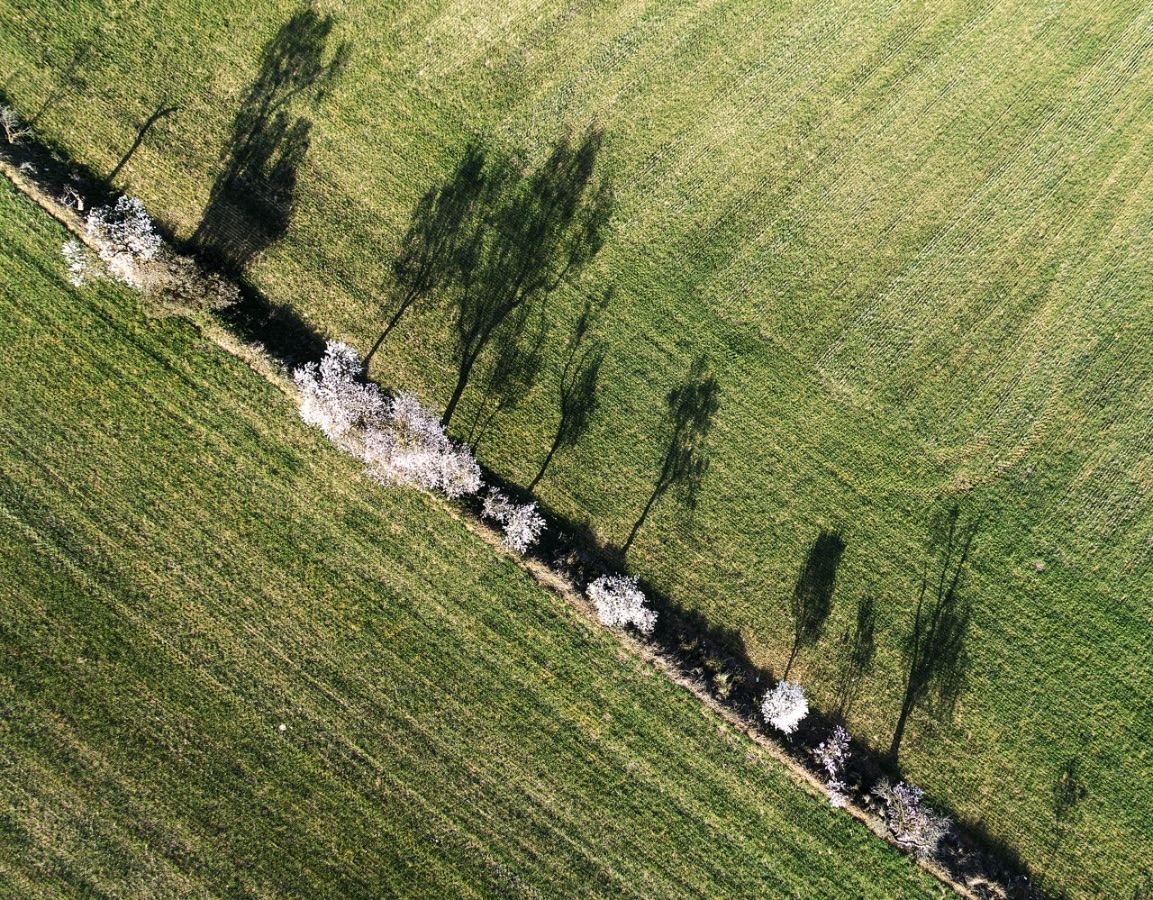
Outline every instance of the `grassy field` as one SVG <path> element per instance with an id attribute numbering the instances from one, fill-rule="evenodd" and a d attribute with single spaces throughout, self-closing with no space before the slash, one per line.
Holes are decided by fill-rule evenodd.
<path id="1" fill-rule="evenodd" d="M 952 496 L 985 513 L 969 586 L 976 605 L 970 687 L 951 726 L 914 718 L 902 754 L 907 773 L 934 797 L 1010 844 L 1052 885 L 1081 896 L 1128 894 L 1153 850 L 1153 694 L 1150 436 L 1153 426 L 1150 290 L 1153 130 L 1147 83 L 1153 71 L 1153 11 L 1146 4 L 661 2 L 343 3 L 323 3 L 339 20 L 331 42 L 350 42 L 350 66 L 319 107 L 297 106 L 314 121 L 293 227 L 252 266 L 259 286 L 329 333 L 368 348 L 388 313 L 389 263 L 417 197 L 448 172 L 471 136 L 538 161 L 562 129 L 605 128 L 604 169 L 614 177 L 619 205 L 610 240 L 583 282 L 554 299 L 558 347 L 584 296 L 616 287 L 603 330 L 611 345 L 602 422 L 577 452 L 560 457 L 539 490 L 546 502 L 615 542 L 625 537 L 655 475 L 661 397 L 699 349 L 709 351 L 724 398 L 707 494 L 692 522 L 659 506 L 632 551 L 633 565 L 671 595 L 742 633 L 754 660 L 780 668 L 790 647 L 784 606 L 807 548 L 821 527 L 840 528 L 846 542 L 829 637 L 842 633 L 862 592 L 874 592 L 883 608 L 878 660 L 848 718 L 853 732 L 885 746 L 899 707 L 899 653 L 924 557 L 926 520 Z M 183 235 L 192 234 L 206 205 L 232 118 L 256 75 L 261 48 L 300 7 L 292 3 L 140 2 L 130 6 L 47 1 L 0 4 L 0 85 L 46 136 L 99 171 L 110 171 L 158 103 L 179 104 L 122 171 L 119 180 Z M 403 324 L 377 359 L 377 375 L 443 402 L 451 385 L 444 317 L 434 309 Z M 554 415 L 548 383 L 483 441 L 479 455 L 502 474 L 527 482 L 544 454 Z M 794 668 L 818 704 L 830 705 L 840 656 L 829 638 Z M 1053 788 L 1071 762 L 1089 792 L 1071 823 L 1057 828 Z"/>
<path id="2" fill-rule="evenodd" d="M 7 261 L 0 279 L 0 334 L 8 356 L 0 380 L 5 422 L 0 453 L 0 896 L 670 896 L 935 896 L 945 890 L 853 820 L 797 787 L 761 750 L 704 712 L 698 703 L 447 515 L 442 505 L 417 493 L 383 491 L 297 418 L 291 400 L 181 321 L 145 319 L 132 292 L 114 287 L 71 289 L 62 279 L 60 227 L 0 184 L 0 237 Z"/>

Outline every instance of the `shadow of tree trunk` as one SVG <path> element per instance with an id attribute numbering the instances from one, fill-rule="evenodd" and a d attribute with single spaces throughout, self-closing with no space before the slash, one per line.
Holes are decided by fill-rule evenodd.
<path id="1" fill-rule="evenodd" d="M 938 530 L 941 549 L 940 573 L 931 587 L 926 563 L 912 627 L 905 641 L 904 649 L 907 666 L 905 691 L 889 754 L 895 765 L 908 720 L 913 711 L 929 699 L 935 699 L 940 712 L 948 714 L 963 687 L 968 662 L 966 643 L 970 620 L 970 607 L 960 590 L 964 571 L 978 527 L 976 521 L 962 527 L 960 507 L 955 505 L 950 508 Z"/>
<path id="2" fill-rule="evenodd" d="M 178 111 L 179 106 L 165 106 L 162 102 L 139 128 L 132 144 L 107 177 L 107 183 L 111 185 L 119 173 L 127 164 L 142 144 L 144 139 L 153 126 L 161 119 Z"/>

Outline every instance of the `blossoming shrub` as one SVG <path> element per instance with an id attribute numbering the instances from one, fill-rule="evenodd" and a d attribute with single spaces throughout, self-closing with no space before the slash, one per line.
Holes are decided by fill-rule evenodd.
<path id="1" fill-rule="evenodd" d="M 376 385 L 361 380 L 362 363 L 355 349 L 344 343 L 329 341 L 321 363 L 309 363 L 293 373 L 300 395 L 300 415 L 307 423 L 322 430 L 328 438 L 347 452 L 365 461 L 368 475 L 386 484 L 415 486 L 440 491 L 450 498 L 478 492 L 481 485 L 480 469 L 468 448 L 451 442 L 433 409 L 423 406 L 413 394 L 404 392 L 389 400 Z"/>
<path id="2" fill-rule="evenodd" d="M 850 736 L 842 726 L 838 725 L 834 729 L 827 740 L 818 745 L 816 749 L 811 751 L 818 765 L 824 770 L 826 777 L 826 788 L 829 800 L 832 806 L 840 808 L 845 806 L 848 800 L 847 787 L 844 781 L 844 772 L 851 754 L 849 750 Z"/>
<path id="3" fill-rule="evenodd" d="M 545 527 L 545 520 L 536 512 L 538 505 L 534 502 L 526 504 L 518 504 L 511 501 L 498 489 L 490 489 L 482 509 L 482 515 L 503 525 L 504 544 L 522 555 L 538 540 Z"/>
<path id="4" fill-rule="evenodd" d="M 890 832 L 898 844 L 909 849 L 920 858 L 930 858 L 935 854 L 941 841 L 949 832 L 950 822 L 923 803 L 923 789 L 901 781 L 895 785 L 887 778 L 882 778 L 873 790 L 873 794 L 885 804 L 885 820 Z"/>

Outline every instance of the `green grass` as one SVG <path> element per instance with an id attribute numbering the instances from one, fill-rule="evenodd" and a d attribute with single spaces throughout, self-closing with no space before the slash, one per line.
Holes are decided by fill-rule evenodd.
<path id="1" fill-rule="evenodd" d="M 111 285 L 74 290 L 62 280 L 62 229 L 0 182 L 0 337 L 7 357 L 0 378 L 5 422 L 0 441 L 0 895 L 9 896 L 670 896 L 930 896 L 945 890 L 851 819 L 795 785 L 779 765 L 561 599 L 542 590 L 521 570 L 451 518 L 442 504 L 415 492 L 383 490 L 298 419 L 292 401 L 182 321 L 145 319 L 132 292 Z"/>
<path id="2" fill-rule="evenodd" d="M 899 638 L 910 616 L 929 513 L 954 494 L 987 511 L 970 584 L 976 607 L 971 687 L 950 727 L 913 719 L 903 755 L 908 774 L 935 797 L 1019 850 L 1026 862 L 1075 895 L 1127 892 L 1153 850 L 1151 593 L 1150 436 L 1153 366 L 1149 352 L 1153 134 L 1146 86 L 1153 71 L 1152 10 L 1145 4 L 847 4 L 462 2 L 327 5 L 354 47 L 350 70 L 318 110 L 295 226 L 253 269 L 259 285 L 328 332 L 368 347 L 385 315 L 388 263 L 415 199 L 449 168 L 471 134 L 538 160 L 561 129 L 600 122 L 620 204 L 611 239 L 584 283 L 557 298 L 558 346 L 584 295 L 614 283 L 618 294 L 604 329 L 612 344 L 603 421 L 577 452 L 560 458 L 540 489 L 545 501 L 617 542 L 625 536 L 654 476 L 661 396 L 699 348 L 709 351 L 725 392 L 709 486 L 692 523 L 659 506 L 634 548 L 634 566 L 679 599 L 743 633 L 755 661 L 780 668 L 789 649 L 784 602 L 818 527 L 841 527 L 847 543 L 829 636 L 841 633 L 861 592 L 876 592 L 884 609 L 879 660 L 849 718 L 852 731 L 885 746 L 899 709 Z M 297 8 L 293 3 L 143 2 L 130 6 L 41 2 L 0 4 L 4 88 L 24 111 L 50 102 L 36 125 L 80 160 L 110 171 L 155 103 L 181 103 L 122 173 L 123 185 L 187 235 L 206 201 L 230 118 L 254 75 L 260 48 Z M 379 358 L 379 377 L 443 401 L 450 386 L 444 318 L 432 311 L 405 324 Z M 548 384 L 481 446 L 481 457 L 504 475 L 527 482 L 544 453 L 554 416 Z M 1089 792 L 1078 821 L 1056 840 L 1052 788 L 1067 761 L 1077 758 Z M 795 669 L 818 704 L 829 704 L 839 658 L 829 639 Z M 88 41 L 92 53 L 64 79 L 75 50 Z"/>

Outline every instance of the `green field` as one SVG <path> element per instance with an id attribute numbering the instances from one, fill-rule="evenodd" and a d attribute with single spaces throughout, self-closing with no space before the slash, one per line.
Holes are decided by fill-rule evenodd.
<path id="1" fill-rule="evenodd" d="M 0 453 L 0 896 L 670 896 L 936 896 L 947 891 L 845 814 L 797 787 L 782 768 L 598 627 L 446 514 L 444 505 L 416 492 L 384 491 L 298 419 L 290 399 L 181 321 L 146 319 L 130 291 L 108 286 L 75 290 L 64 283 L 58 251 L 64 232 L 4 182 L 0 186 L 0 333 L 8 358 L 0 378 L 5 420 Z"/>
<path id="2" fill-rule="evenodd" d="M 314 121 L 293 227 L 253 264 L 252 277 L 275 301 L 291 304 L 324 332 L 368 348 L 388 313 L 389 265 L 417 198 L 450 170 L 470 137 L 537 162 L 563 129 L 605 128 L 604 169 L 613 176 L 619 205 L 608 244 L 582 282 L 553 300 L 557 348 L 585 296 L 616 287 L 603 329 L 611 345 L 601 423 L 576 452 L 560 457 L 539 489 L 543 500 L 612 542 L 624 539 L 655 475 L 662 396 L 698 350 L 708 350 L 724 394 L 709 483 L 695 519 L 658 506 L 629 557 L 635 569 L 680 601 L 741 632 L 754 660 L 781 669 L 790 644 L 784 606 L 807 548 L 821 527 L 840 528 L 847 545 L 827 640 L 794 668 L 818 705 L 830 706 L 839 663 L 835 643 L 863 591 L 882 603 L 879 657 L 848 718 L 852 732 L 885 747 L 900 705 L 898 639 L 908 622 L 923 558 L 927 519 L 950 495 L 986 512 L 969 586 L 976 606 L 969 689 L 949 726 L 914 717 L 901 755 L 907 774 L 936 799 L 1013 847 L 1050 885 L 1080 896 L 1128 894 L 1153 850 L 1153 608 L 1151 604 L 1153 375 L 1150 250 L 1153 221 L 1153 9 L 1146 4 L 975 3 L 529 2 L 323 3 L 352 49 L 348 69 L 318 108 L 298 107 Z M 220 150 L 266 43 L 299 7 L 290 2 L 6 2 L 0 2 L 0 87 L 69 155 L 107 173 L 157 103 L 179 104 L 122 171 L 118 182 L 184 236 L 194 233 L 220 165 Z M 375 374 L 443 403 L 451 386 L 446 317 L 434 309 L 403 323 L 376 360 Z M 480 457 L 503 475 L 527 483 L 546 450 L 554 418 L 548 382 L 483 441 Z M 1063 835 L 1055 828 L 1054 785 L 1074 761 L 1089 793 Z"/>

